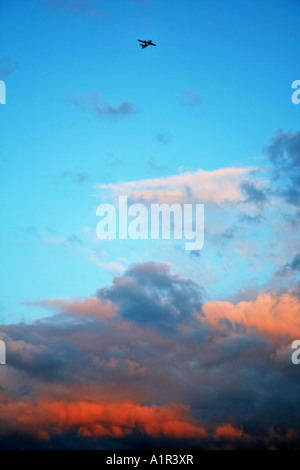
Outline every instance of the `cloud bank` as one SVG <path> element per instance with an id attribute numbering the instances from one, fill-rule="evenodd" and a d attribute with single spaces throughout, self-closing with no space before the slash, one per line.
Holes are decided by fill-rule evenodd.
<path id="1" fill-rule="evenodd" d="M 201 286 L 189 279 L 172 272 L 170 264 L 147 262 L 132 265 L 109 286 L 100 287 L 96 294 L 89 298 L 43 300 L 29 303 L 47 309 L 51 315 L 28 325 L 22 323 L 1 326 L 1 338 L 7 343 L 7 365 L 1 379 L 1 402 L 0 445 L 18 448 L 52 448 L 175 448 L 179 449 L 214 448 L 299 448 L 299 401 L 300 387 L 297 367 L 291 363 L 290 340 L 300 333 L 300 301 L 296 294 L 289 291 L 279 296 L 266 293 L 259 295 L 254 302 L 204 302 L 205 292 Z"/>

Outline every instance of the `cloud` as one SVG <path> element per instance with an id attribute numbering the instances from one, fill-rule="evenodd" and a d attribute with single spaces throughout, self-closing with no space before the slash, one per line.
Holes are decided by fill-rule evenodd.
<path id="1" fill-rule="evenodd" d="M 64 312 L 75 316 L 99 319 L 102 318 L 112 318 L 115 314 L 114 308 L 110 302 L 102 302 L 96 297 L 90 297 L 88 298 L 76 298 L 71 301 L 66 301 L 62 299 L 46 300 L 32 302 L 23 302 L 23 304 L 28 305 L 37 306 L 48 309 L 52 310 L 56 310 L 60 312 Z"/>
<path id="2" fill-rule="evenodd" d="M 104 116 L 106 115 L 116 119 L 129 116 L 136 113 L 132 103 L 128 102 L 122 102 L 117 106 L 113 106 L 103 101 L 102 100 L 99 93 L 96 91 L 89 94 L 75 94 L 71 95 L 66 99 L 66 103 L 74 105 L 80 109 L 88 113 L 98 117 Z"/>
<path id="3" fill-rule="evenodd" d="M 3 77 L 8 75 L 12 73 L 19 68 L 18 64 L 9 56 L 5 55 L 1 56 L 0 57 L 0 77 Z"/>
<path id="4" fill-rule="evenodd" d="M 182 104 L 189 107 L 199 105 L 201 101 L 201 97 L 197 92 L 190 90 L 183 90 L 180 95 L 181 103 Z"/>
<path id="5" fill-rule="evenodd" d="M 291 269 L 296 271 L 300 271 L 300 253 L 297 253 L 294 257 L 290 265 Z"/>
<path id="6" fill-rule="evenodd" d="M 48 440 L 52 434 L 60 434 L 66 431 L 74 430 L 81 437 L 98 437 L 109 436 L 119 438 L 130 434 L 137 428 L 141 434 L 149 434 L 153 436 L 164 436 L 178 438 L 200 438 L 206 435 L 205 429 L 195 424 L 189 415 L 188 406 L 178 404 L 143 406 L 130 402 L 87 402 L 83 400 L 74 402 L 48 400 L 43 400 L 36 405 L 24 401 L 15 403 L 13 408 L 9 405 L 0 405 L 1 414 L 3 422 L 7 422 L 7 427 L 0 429 L 0 433 L 6 433 L 19 431 L 20 427 L 14 425 L 19 422 L 22 427 L 22 433 L 27 434 L 32 434 L 42 440 Z"/>
<path id="7" fill-rule="evenodd" d="M 102 299 L 107 299 L 119 306 L 118 312 L 122 317 L 140 325 L 150 326 L 154 329 L 166 331 L 174 331 L 180 323 L 184 323 L 188 324 L 193 321 L 194 312 L 201 310 L 201 288 L 195 283 L 175 275 L 171 275 L 169 266 L 165 264 L 161 264 L 150 262 L 146 263 L 134 265 L 127 270 L 122 277 L 116 278 L 112 287 L 101 289 L 98 292 L 98 296 Z M 143 305 L 143 313 L 141 316 L 140 306 Z"/>
<path id="8" fill-rule="evenodd" d="M 41 5 L 49 10 L 54 11 L 61 12 L 68 15 L 77 14 L 89 17 L 94 17 L 99 18 L 107 15 L 107 12 L 99 9 L 96 2 L 92 0 L 41 0 Z"/>
<path id="9" fill-rule="evenodd" d="M 52 351 L 46 345 L 33 345 L 22 340 L 18 340 L 13 342 L 9 342 L 8 354 L 9 358 L 9 362 L 11 366 L 27 372 L 34 376 L 35 375 L 49 379 L 51 379 L 52 374 L 56 374 L 58 370 L 62 367 L 63 361 Z"/>
<path id="10" fill-rule="evenodd" d="M 89 176 L 87 173 L 83 172 L 78 172 L 67 170 L 66 170 L 59 174 L 59 176 L 62 178 L 68 178 L 74 182 L 80 184 L 85 183 Z"/>
<path id="11" fill-rule="evenodd" d="M 115 448 L 131 449 L 144 448 L 240 448 L 296 448 L 299 444 L 299 399 L 300 387 L 297 367 L 291 363 L 291 341 L 299 332 L 299 299 L 289 291 L 277 297 L 268 293 L 259 295 L 255 300 L 236 303 L 210 301 L 204 302 L 205 292 L 198 284 L 173 272 L 169 264 L 146 262 L 132 265 L 110 285 L 100 287 L 96 295 L 86 298 L 58 299 L 27 302 L 28 307 L 40 306 L 52 314 L 29 324 L 24 323 L 1 325 L 1 337 L 7 345 L 7 363 L 1 384 L 0 414 L 0 446 L 7 448 Z"/>
<path id="12" fill-rule="evenodd" d="M 201 256 L 201 250 L 191 250 L 189 253 L 191 254 L 189 255 L 197 258 L 200 258 Z"/>
<path id="13" fill-rule="evenodd" d="M 275 337 L 286 336 L 290 338 L 300 337 L 300 303 L 298 298 L 290 292 L 287 292 L 278 297 L 268 293 L 262 294 L 257 297 L 255 301 L 243 301 L 237 304 L 225 301 L 212 301 L 203 305 L 203 310 L 206 321 L 213 325 L 218 325 L 227 319 L 235 329 L 240 325 L 245 328 L 247 332 L 252 331 L 256 331 L 268 336 Z"/>
<path id="14" fill-rule="evenodd" d="M 67 237 L 57 236 L 46 236 L 37 238 L 38 242 L 50 244 L 75 245 L 73 244 L 82 244 L 82 240 L 76 235 L 73 234 Z"/>
<path id="15" fill-rule="evenodd" d="M 26 234 L 33 237 L 38 237 L 39 235 L 39 231 L 36 226 L 32 225 L 28 225 L 30 226 L 23 227 L 25 228 L 23 229 Z"/>
<path id="16" fill-rule="evenodd" d="M 250 203 L 254 203 L 258 205 L 260 205 L 266 203 L 268 199 L 267 196 L 266 190 L 257 187 L 254 183 L 247 181 L 243 182 L 242 182 L 241 186 L 242 190 L 246 193 L 247 198 L 245 202 Z"/>
<path id="17" fill-rule="evenodd" d="M 289 132 L 285 133 L 281 130 L 279 130 L 276 135 L 276 136 L 272 138 L 270 143 L 266 148 L 265 146 L 265 151 L 269 159 L 276 165 L 290 169 L 300 166 L 300 131 L 296 132 Z"/>
<path id="18" fill-rule="evenodd" d="M 240 221 L 243 225 L 246 221 L 247 224 L 256 226 L 262 223 L 262 219 L 263 221 L 262 214 L 259 213 L 259 214 L 254 215 L 244 214 L 241 216 Z"/>
<path id="19" fill-rule="evenodd" d="M 171 137 L 169 133 L 167 132 L 160 132 L 162 133 L 158 133 L 156 137 L 158 142 L 165 145 L 169 143 L 171 139 Z"/>
<path id="20" fill-rule="evenodd" d="M 298 253 L 293 257 L 292 261 L 281 266 L 278 269 L 275 273 L 275 277 L 279 277 L 294 278 L 295 272 L 296 271 L 300 271 L 300 253 Z"/>
<path id="21" fill-rule="evenodd" d="M 157 172 L 165 171 L 166 167 L 165 165 L 160 165 L 156 163 L 153 157 L 150 157 L 148 160 L 148 165 L 149 169 L 154 171 Z"/>
<path id="22" fill-rule="evenodd" d="M 217 170 L 211 171 L 198 170 L 195 172 L 185 172 L 178 175 L 173 175 L 161 178 L 146 179 L 128 182 L 122 182 L 115 184 L 100 184 L 96 186 L 100 189 L 106 189 L 110 190 L 116 194 L 126 195 L 133 200 L 140 200 L 149 202 L 160 201 L 168 203 L 177 202 L 209 202 L 221 205 L 232 204 L 244 201 L 244 196 L 241 185 L 246 175 L 250 175 L 254 168 L 225 168 Z"/>
<path id="23" fill-rule="evenodd" d="M 300 202 L 300 131 L 296 132 L 289 132 L 285 133 L 280 130 L 271 140 L 270 144 L 264 148 L 265 153 L 269 159 L 273 166 L 272 171 L 273 179 L 277 186 L 276 192 L 280 196 L 287 202 L 293 205 L 298 206 Z"/>
<path id="24" fill-rule="evenodd" d="M 238 237 L 240 233 L 241 230 L 239 226 L 235 225 L 227 228 L 220 233 L 216 235 L 216 239 L 219 243 L 220 241 L 222 242 L 230 240 L 234 240 L 233 239 Z"/>
<path id="25" fill-rule="evenodd" d="M 222 424 L 224 425 L 217 426 L 215 433 L 217 439 L 223 438 L 231 440 L 237 440 L 241 438 L 243 434 L 243 430 L 240 428 L 235 428 L 233 425 L 229 424 Z"/>

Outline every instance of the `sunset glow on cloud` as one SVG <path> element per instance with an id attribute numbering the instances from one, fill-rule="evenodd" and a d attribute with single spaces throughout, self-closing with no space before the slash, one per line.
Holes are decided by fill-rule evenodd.
<path id="1" fill-rule="evenodd" d="M 213 301 L 208 303 L 203 306 L 203 310 L 206 320 L 213 325 L 217 325 L 222 319 L 226 319 L 230 321 L 235 329 L 235 325 L 242 325 L 248 331 L 255 331 L 274 338 L 282 336 L 286 336 L 291 338 L 300 337 L 300 302 L 297 296 L 291 292 L 287 292 L 280 296 L 277 296 L 267 293 L 261 295 L 253 302 L 245 301 L 241 302 L 236 305 L 225 301 Z"/>

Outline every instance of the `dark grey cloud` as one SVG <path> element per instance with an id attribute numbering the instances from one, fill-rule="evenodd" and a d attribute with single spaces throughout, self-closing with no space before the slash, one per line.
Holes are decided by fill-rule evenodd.
<path id="1" fill-rule="evenodd" d="M 194 316 L 195 312 L 201 312 L 203 290 L 195 283 L 177 276 L 170 274 L 170 268 L 166 265 L 150 262 L 139 265 L 134 265 L 125 272 L 124 277 L 115 279 L 114 286 L 107 288 L 101 289 L 97 292 L 101 299 L 109 300 L 119 305 L 119 312 L 122 317 L 140 325 L 150 326 L 157 331 L 171 332 L 177 331 L 178 325 L 183 322 L 187 323 L 192 323 L 195 321 Z"/>
<path id="2" fill-rule="evenodd" d="M 246 194 L 246 198 L 245 202 L 249 203 L 253 203 L 259 205 L 266 203 L 268 199 L 266 190 L 258 188 L 254 183 L 248 181 L 244 181 L 243 183 L 242 181 L 241 187 L 242 191 Z"/>
<path id="3" fill-rule="evenodd" d="M 111 105 L 103 101 L 100 96 L 99 92 L 95 92 L 88 94 L 73 94 L 66 98 L 66 103 L 71 104 L 86 112 L 98 117 L 105 116 L 109 116 L 115 119 L 129 116 L 136 113 L 133 104 L 129 102 L 123 102 L 116 106 Z"/>
<path id="4" fill-rule="evenodd" d="M 63 364 L 63 362 L 57 353 L 48 349 L 48 348 L 43 345 L 35 345 L 27 343 L 22 340 L 12 342 L 8 340 L 7 345 L 7 360 L 10 366 L 26 372 L 32 375 L 39 376 L 40 378 L 44 378 L 48 380 L 55 376 Z"/>
<path id="5" fill-rule="evenodd" d="M 292 261 L 289 265 L 290 268 L 294 271 L 300 271 L 300 253 L 299 253 L 295 255 Z"/>
<path id="6" fill-rule="evenodd" d="M 11 57 L 7 55 L 2 55 L 4 56 L 0 56 L 0 78 L 4 77 L 10 74 L 19 68 L 19 67 L 16 61 L 14 61 Z"/>
<path id="7" fill-rule="evenodd" d="M 280 196 L 284 198 L 286 202 L 296 206 L 300 204 L 300 131 L 296 132 L 288 132 L 278 131 L 275 137 L 273 138 L 268 146 L 264 148 L 265 153 L 272 164 L 273 190 L 275 192 Z"/>
<path id="8" fill-rule="evenodd" d="M 270 143 L 265 149 L 266 154 L 272 162 L 282 168 L 282 167 L 291 169 L 295 167 L 295 166 L 300 167 L 300 131 L 294 133 L 290 132 L 285 133 L 281 130 L 277 132 L 276 136 L 272 138 Z"/>
<path id="9" fill-rule="evenodd" d="M 292 269 L 296 271 L 300 271 L 300 253 L 299 253 L 295 255 L 290 265 Z"/>

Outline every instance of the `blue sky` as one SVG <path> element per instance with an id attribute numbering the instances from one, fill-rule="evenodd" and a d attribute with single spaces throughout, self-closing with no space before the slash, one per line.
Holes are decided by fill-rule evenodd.
<path id="1" fill-rule="evenodd" d="M 299 449 L 299 370 L 291 360 L 291 343 L 300 337 L 300 105 L 292 104 L 292 82 L 300 80 L 299 47 L 299 0 L 0 0 L 0 80 L 6 81 L 6 105 L 0 105 L 0 286 L 0 340 L 6 344 L 7 360 L 0 370 L 0 448 L 186 449 Z M 205 238 L 202 250 L 185 251 L 185 240 L 98 240 L 96 208 L 102 203 L 117 204 L 119 196 L 127 196 L 130 203 L 205 204 Z M 158 45 L 141 50 L 137 39 L 151 39 Z"/>
<path id="2" fill-rule="evenodd" d="M 39 315 L 20 303 L 24 300 L 92 294 L 101 283 L 110 282 L 116 271 L 108 269 L 112 262 L 126 266 L 133 262 L 149 259 L 175 262 L 178 272 L 198 272 L 199 262 L 188 263 L 167 245 L 165 257 L 159 244 L 116 243 L 112 246 L 95 242 L 96 206 L 110 195 L 97 190 L 96 185 L 162 177 L 200 169 L 211 171 L 228 167 L 253 167 L 265 165 L 262 149 L 278 129 L 295 132 L 299 123 L 299 108 L 291 103 L 291 83 L 300 75 L 296 47 L 299 37 L 297 26 L 300 7 L 298 1 L 174 1 L 170 2 L 117 0 L 113 1 L 84 2 L 28 1 L 1 1 L 0 35 L 2 64 L 9 63 L 15 70 L 8 74 L 2 66 L 7 89 L 7 104 L 0 109 L 1 141 L 1 214 L 2 304 L 5 321 Z M 107 113 L 97 116 L 88 103 L 89 98 L 96 91 L 103 102 L 117 109 L 124 102 L 131 103 L 132 113 L 113 117 Z M 222 263 L 209 231 L 206 237 L 207 264 Z M 138 38 L 152 39 L 158 47 L 139 50 Z M 223 295 L 230 288 L 224 284 L 214 295 Z M 240 268 L 246 281 L 252 276 Z M 96 256 L 103 267 L 90 260 Z M 236 282 L 231 271 L 232 284 Z"/>

